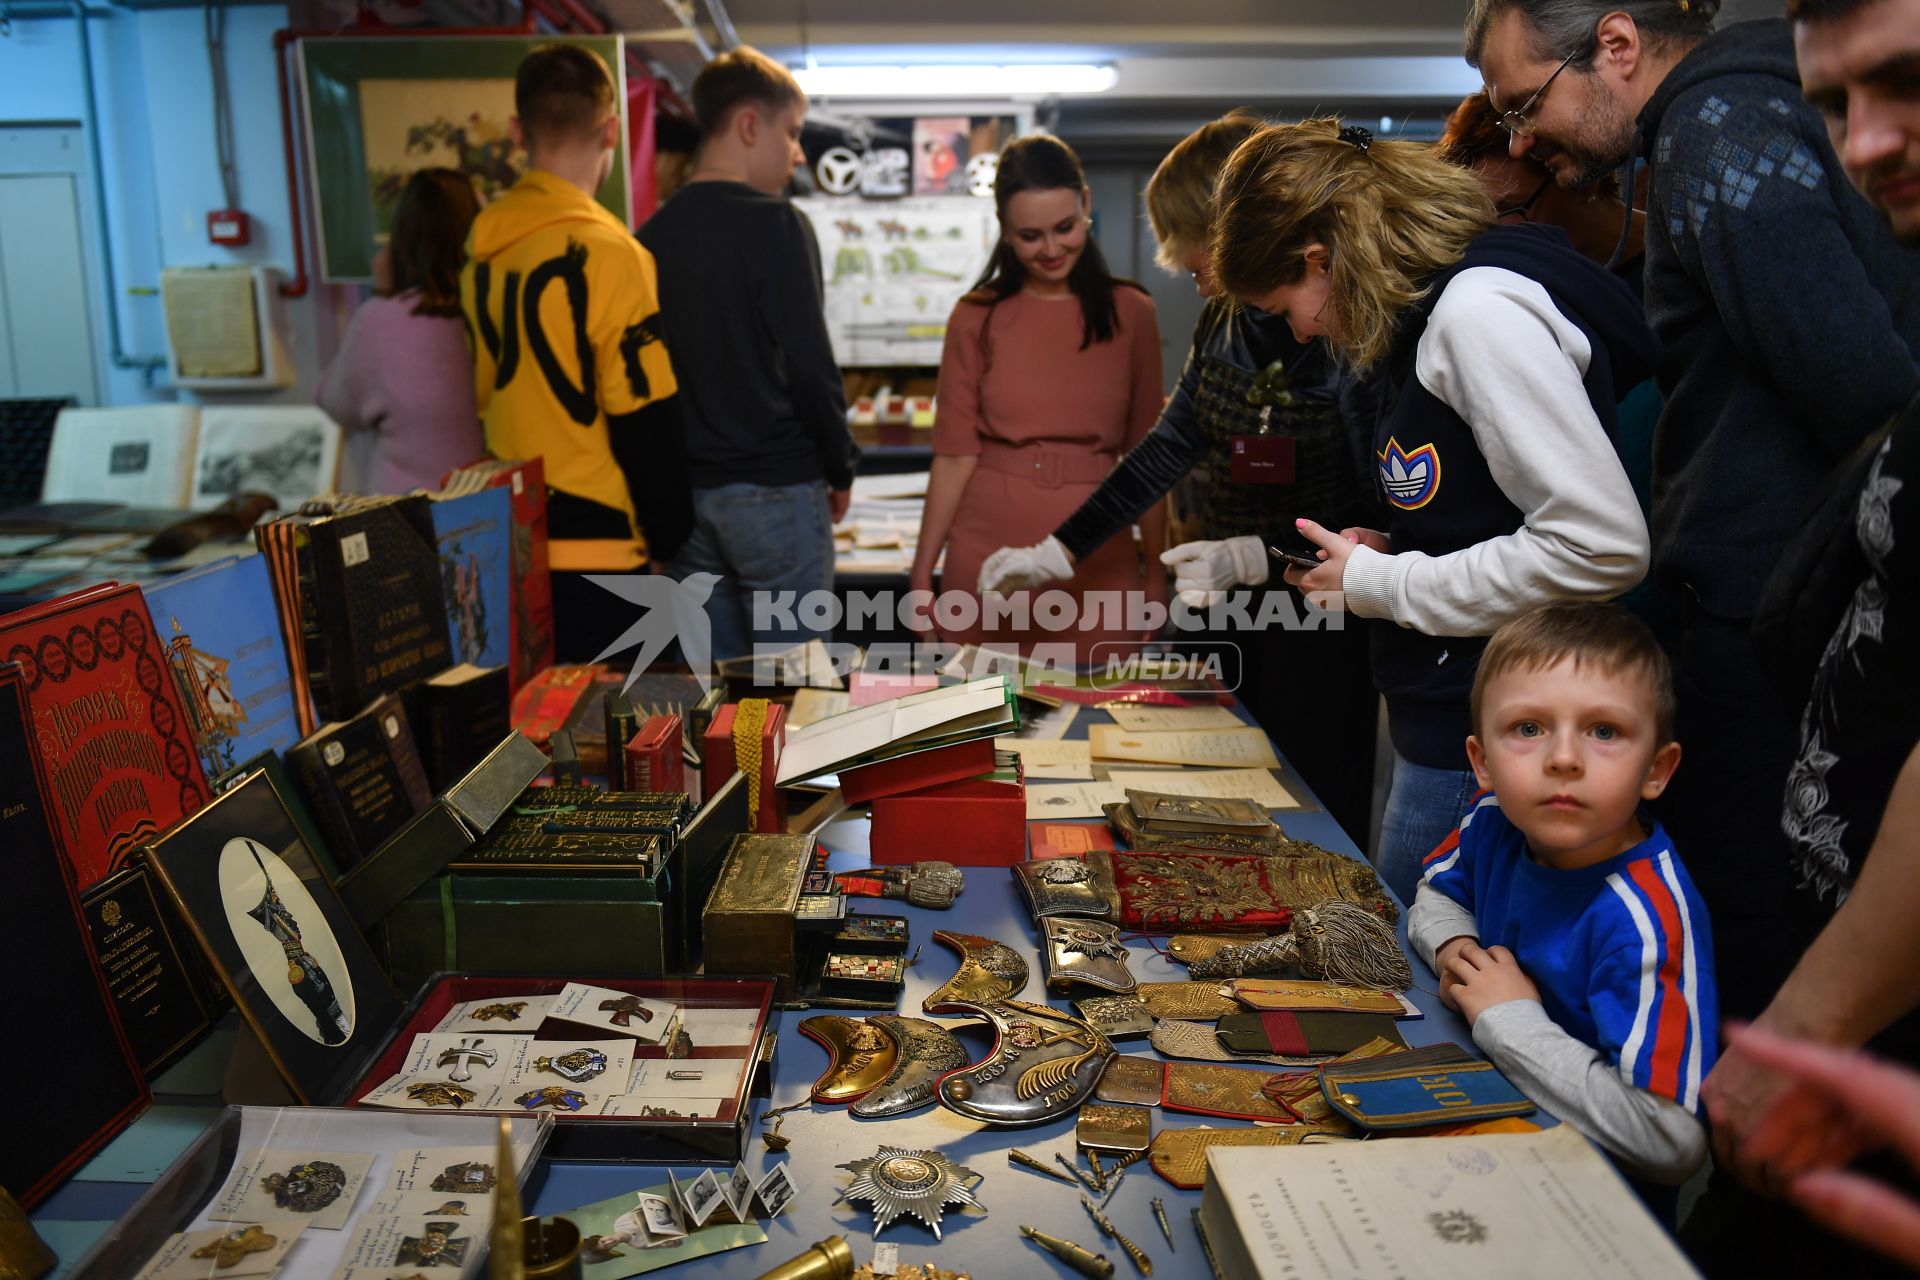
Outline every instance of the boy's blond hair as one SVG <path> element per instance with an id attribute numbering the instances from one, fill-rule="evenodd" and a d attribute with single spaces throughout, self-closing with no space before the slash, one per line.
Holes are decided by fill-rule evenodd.
<path id="1" fill-rule="evenodd" d="M 1228 159 L 1240 144 L 1263 126 L 1259 117 L 1241 108 L 1208 123 L 1181 140 L 1162 160 L 1147 184 L 1145 200 L 1148 219 L 1157 243 L 1156 264 L 1177 275 L 1182 269 L 1181 257 L 1187 252 L 1207 248 L 1213 207 L 1214 188 Z"/>
<path id="2" fill-rule="evenodd" d="M 1644 621 L 1617 605 L 1590 601 L 1563 600 L 1540 606 L 1500 627 L 1482 653 L 1472 688 L 1470 705 L 1474 733 L 1480 733 L 1484 689 L 1494 678 L 1512 671 L 1539 671 L 1571 658 L 1577 668 L 1590 662 L 1609 674 L 1637 673 L 1645 675 L 1652 689 L 1657 746 L 1675 741 L 1675 699 L 1670 661 Z"/>

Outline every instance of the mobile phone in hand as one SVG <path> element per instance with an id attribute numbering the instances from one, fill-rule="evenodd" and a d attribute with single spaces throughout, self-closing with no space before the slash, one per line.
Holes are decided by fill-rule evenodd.
<path id="1" fill-rule="evenodd" d="M 1288 565 L 1304 569 L 1317 568 L 1323 563 L 1317 556 L 1272 546 L 1268 546 L 1268 551 L 1270 555 Z"/>

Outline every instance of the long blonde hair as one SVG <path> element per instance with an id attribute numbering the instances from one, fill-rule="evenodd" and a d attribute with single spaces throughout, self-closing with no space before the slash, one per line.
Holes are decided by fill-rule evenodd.
<path id="1" fill-rule="evenodd" d="M 1207 246 L 1213 210 L 1214 190 L 1224 164 L 1238 146 L 1263 126 L 1260 118 L 1241 108 L 1203 126 L 1179 142 L 1162 160 L 1146 186 L 1145 203 L 1149 222 L 1157 243 L 1156 263 L 1169 272 L 1180 274 L 1184 254 Z"/>
<path id="2" fill-rule="evenodd" d="M 1356 369 L 1366 369 L 1388 354 L 1401 312 L 1427 294 L 1433 274 L 1459 261 L 1472 239 L 1496 224 L 1493 206 L 1475 176 L 1444 161 L 1428 144 L 1373 138 L 1363 130 L 1343 130 L 1337 117 L 1265 127 L 1236 148 L 1220 176 L 1212 227 L 1212 266 L 1215 279 L 1229 295 L 1247 301 L 1302 278 L 1308 245 L 1323 244 L 1329 253 L 1330 301 L 1335 318 L 1328 344 Z"/>

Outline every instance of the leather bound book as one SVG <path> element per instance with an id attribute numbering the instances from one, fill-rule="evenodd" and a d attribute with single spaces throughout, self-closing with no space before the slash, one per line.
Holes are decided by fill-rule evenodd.
<path id="1" fill-rule="evenodd" d="M 504 667 L 482 668 L 463 663 L 428 679 L 420 689 L 425 727 L 425 741 L 419 744 L 431 787 L 437 792 L 458 781 L 511 731 L 508 670 Z"/>
<path id="2" fill-rule="evenodd" d="M 567 726 L 581 700 L 594 694 L 597 675 L 609 669 L 603 664 L 563 664 L 547 667 L 517 689 L 513 698 L 511 713 L 512 727 L 544 751 L 550 751 L 552 736 Z"/>
<path id="3" fill-rule="evenodd" d="M 676 792 L 685 790 L 682 721 L 678 714 L 652 716 L 627 743 L 623 753 L 626 759 L 625 774 L 629 787 L 635 790 Z"/>
<path id="4" fill-rule="evenodd" d="M 373 698 L 430 676 L 453 662 L 429 501 L 423 494 L 399 498 L 349 499 L 334 506 L 330 513 L 291 517 L 305 537 L 295 538 L 301 629 L 309 682 L 319 716 L 339 721 L 355 714 Z"/>
<path id="5" fill-rule="evenodd" d="M 286 758 L 305 794 L 336 861 L 343 871 L 351 868 L 399 830 L 431 800 L 431 791 L 399 697 L 390 693 L 349 721 L 328 724 L 290 749 Z"/>
<path id="6" fill-rule="evenodd" d="M 0 840 L 6 848 L 6 893 L 0 896 L 0 969 L 11 976 L 7 1006 L 19 1049 L 5 1057 L 0 1073 L 8 1096 L 21 1102 L 9 1117 L 6 1141 L 0 1143 L 0 1181 L 27 1208 L 37 1204 L 146 1108 L 151 1098 L 114 1009 L 81 918 L 79 903 L 52 830 L 46 762 L 34 746 L 45 734 L 35 725 L 21 670 L 0 666 Z M 33 1053 L 24 1046 L 27 1033 L 45 1038 L 46 1053 Z"/>
<path id="7" fill-rule="evenodd" d="M 127 864 L 135 849 L 206 804 L 209 794 L 188 720 L 168 666 L 165 645 L 153 632 L 147 607 L 137 586 L 106 584 L 0 618 L 0 656 L 21 664 L 32 729 L 48 778 L 53 835 L 73 871 L 77 888 L 85 890 Z"/>

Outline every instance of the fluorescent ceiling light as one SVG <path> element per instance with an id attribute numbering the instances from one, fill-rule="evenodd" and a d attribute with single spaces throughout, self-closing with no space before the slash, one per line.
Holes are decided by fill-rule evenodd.
<path id="1" fill-rule="evenodd" d="M 1058 64 L 962 65 L 808 67 L 793 72 L 809 97 L 926 97 L 943 98 L 1100 93 L 1117 82 L 1117 71 L 1110 65 Z"/>

